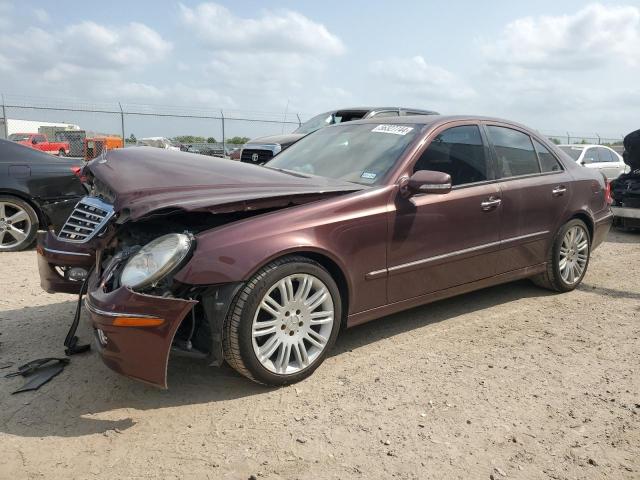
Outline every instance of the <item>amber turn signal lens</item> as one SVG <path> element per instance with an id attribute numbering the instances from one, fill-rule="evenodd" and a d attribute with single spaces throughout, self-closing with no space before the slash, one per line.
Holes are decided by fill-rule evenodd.
<path id="1" fill-rule="evenodd" d="M 149 327 L 158 326 L 164 323 L 164 319 L 153 317 L 140 318 L 142 317 L 117 317 L 113 322 L 113 326 L 130 327 Z"/>

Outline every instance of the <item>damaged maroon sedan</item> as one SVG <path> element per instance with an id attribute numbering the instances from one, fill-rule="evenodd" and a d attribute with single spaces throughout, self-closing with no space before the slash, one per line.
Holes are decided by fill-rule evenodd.
<path id="1" fill-rule="evenodd" d="M 585 275 L 591 251 L 604 240 L 612 221 L 603 175 L 580 167 L 540 135 L 517 124 L 501 120 L 472 117 L 423 116 L 365 120 L 325 128 L 307 136 L 263 166 L 142 147 L 109 151 L 86 167 L 93 191 L 79 203 L 60 232 L 40 232 L 38 253 L 42 285 L 48 291 L 78 292 L 88 272 L 86 304 L 103 361 L 117 372 L 165 388 L 167 363 L 171 352 L 192 356 L 217 366 L 225 362 L 250 379 L 264 384 L 279 385 L 298 381 L 310 375 L 324 359 L 341 329 L 412 307 L 492 285 L 530 277 L 542 287 L 564 292 L 574 289 Z"/>

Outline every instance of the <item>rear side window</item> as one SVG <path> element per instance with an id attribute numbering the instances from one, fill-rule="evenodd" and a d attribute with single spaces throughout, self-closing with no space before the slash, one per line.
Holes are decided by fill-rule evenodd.
<path id="1" fill-rule="evenodd" d="M 414 172 L 420 170 L 429 170 L 447 173 L 451 176 L 453 186 L 480 182 L 488 179 L 488 167 L 486 151 L 482 139 L 479 128 L 474 126 L 461 126 L 448 129 L 439 134 L 431 143 L 418 160 L 414 168 Z"/>
<path id="2" fill-rule="evenodd" d="M 382 111 L 374 113 L 371 117 L 379 118 L 386 117 L 395 117 L 399 116 L 399 112 L 391 110 L 392 111 Z"/>
<path id="3" fill-rule="evenodd" d="M 615 162 L 616 160 L 608 149 L 604 148 L 599 148 L 597 149 L 599 154 L 600 162 Z"/>
<path id="4" fill-rule="evenodd" d="M 487 129 L 497 155 L 498 163 L 498 169 L 502 178 L 540 173 L 540 165 L 530 137 L 526 134 L 509 128 L 494 126 L 488 126 Z"/>
<path id="5" fill-rule="evenodd" d="M 598 154 L 596 148 L 588 148 L 585 152 L 583 157 L 581 161 L 585 163 L 585 164 L 598 163 L 600 162 Z"/>
<path id="6" fill-rule="evenodd" d="M 562 169 L 555 157 L 546 147 L 536 140 L 534 138 L 533 142 L 539 159 L 542 172 L 548 172 L 559 171 Z"/>

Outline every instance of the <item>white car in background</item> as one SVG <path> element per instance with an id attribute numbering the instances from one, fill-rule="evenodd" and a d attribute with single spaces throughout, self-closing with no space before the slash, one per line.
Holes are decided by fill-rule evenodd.
<path id="1" fill-rule="evenodd" d="M 137 146 L 147 146 L 177 151 L 180 151 L 180 148 L 172 144 L 170 140 L 164 137 L 145 137 L 147 138 L 142 138 L 137 141 Z"/>
<path id="2" fill-rule="evenodd" d="M 612 180 L 616 178 L 627 171 L 628 167 L 624 162 L 622 156 L 609 147 L 600 145 L 578 144 L 567 144 L 557 146 L 570 156 L 579 164 L 588 168 L 598 169 L 605 175 L 607 179 Z"/>

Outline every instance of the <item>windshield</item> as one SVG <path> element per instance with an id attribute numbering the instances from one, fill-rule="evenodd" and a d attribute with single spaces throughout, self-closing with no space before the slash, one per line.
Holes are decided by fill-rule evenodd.
<path id="1" fill-rule="evenodd" d="M 29 134 L 12 134 L 7 138 L 10 140 L 19 142 L 20 141 L 28 141 L 30 136 Z"/>
<path id="2" fill-rule="evenodd" d="M 408 124 L 368 124 L 347 124 L 330 128 L 325 128 L 305 137 L 277 155 L 274 159 L 267 163 L 267 167 L 283 169 L 301 173 L 315 175 L 369 185 L 378 184 L 416 137 L 422 129 L 422 125 Z"/>
<path id="3" fill-rule="evenodd" d="M 567 146 L 560 146 L 559 148 L 570 156 L 575 160 L 577 161 L 584 149 L 583 147 Z"/>
<path id="4" fill-rule="evenodd" d="M 297 129 L 292 133 L 306 134 L 311 133 L 322 128 L 336 123 L 340 123 L 341 118 L 336 116 L 334 111 L 329 113 L 324 113 L 316 116 L 304 123 Z"/>

